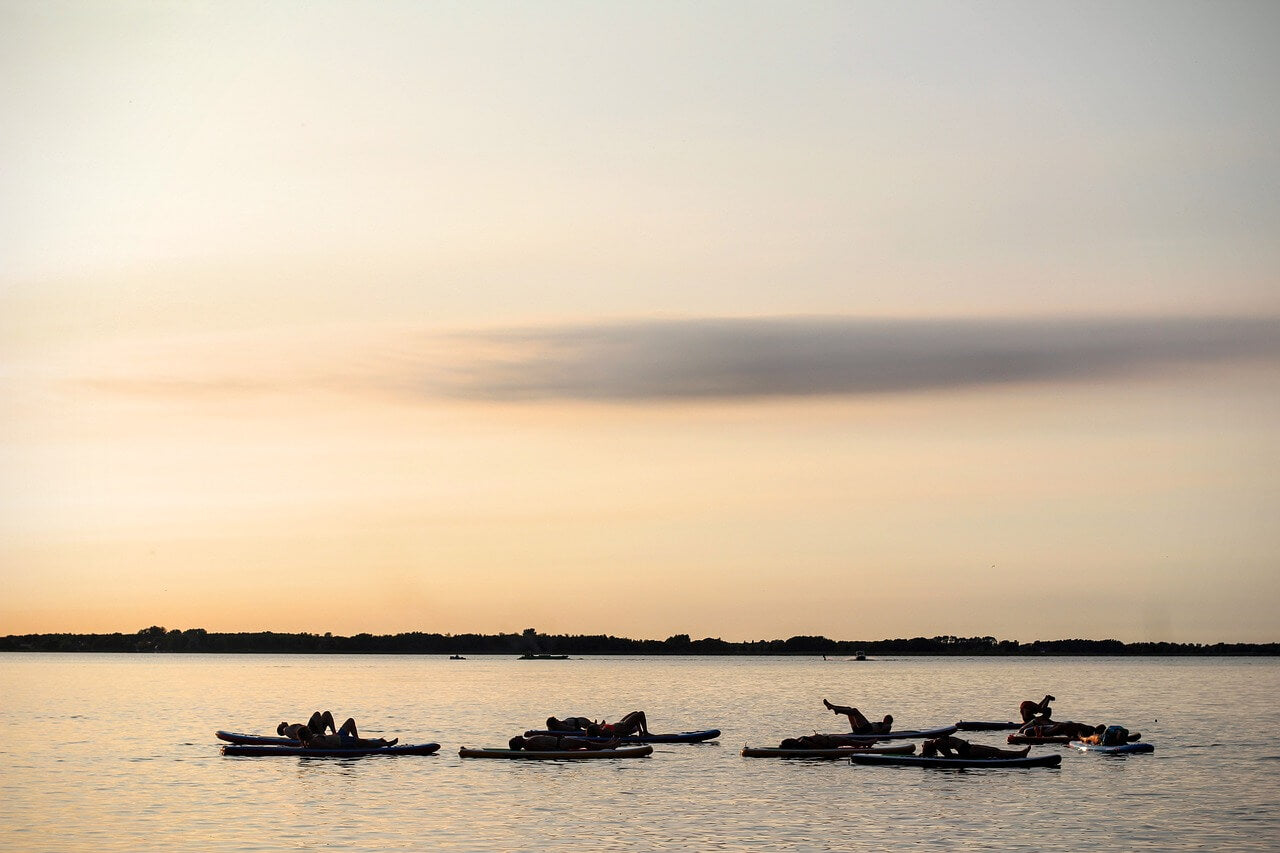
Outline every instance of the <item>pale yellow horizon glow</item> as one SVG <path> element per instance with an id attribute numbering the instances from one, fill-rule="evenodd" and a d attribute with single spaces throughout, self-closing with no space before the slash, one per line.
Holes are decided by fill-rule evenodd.
<path id="1" fill-rule="evenodd" d="M 1055 8 L 1021 3 L 594 4 L 590 3 L 25 3 L 0 3 L 0 634 L 135 631 L 153 624 L 220 631 L 605 633 L 659 639 L 678 633 L 745 641 L 816 633 L 843 640 L 944 635 L 1194 641 L 1279 641 L 1280 314 L 1280 5 L 1139 2 Z"/>
<path id="2" fill-rule="evenodd" d="M 392 327 L 357 345 L 352 329 L 326 346 L 311 333 L 289 343 L 282 334 L 186 341 L 184 362 L 174 362 L 172 346 L 117 362 L 129 384 L 87 381 L 112 369 L 105 352 L 87 354 L 26 413 L 20 406 L 6 433 L 25 428 L 20 457 L 5 459 L 11 490 L 0 557 L 13 571 L 0 621 L 4 633 L 138 630 L 137 622 L 226 630 L 499 632 L 533 624 L 547 632 L 766 639 L 804 633 L 851 639 L 947 634 L 1030 639 L 1083 636 L 1147 639 L 1267 641 L 1275 577 L 1268 553 L 1276 538 L 1261 513 L 1275 481 L 1274 429 L 1280 418 L 1273 367 L 1237 371 L 1233 381 L 1193 374 L 1131 382 L 799 400 L 646 404 L 425 402 L 356 383 L 310 384 L 302 377 L 329 376 L 405 331 Z M 1217 582 L 1222 560 L 1241 581 L 1231 590 Z M 1120 580 L 1127 592 L 1112 599 L 1090 593 Z M 189 377 L 189 385 L 162 381 L 170 372 Z"/>

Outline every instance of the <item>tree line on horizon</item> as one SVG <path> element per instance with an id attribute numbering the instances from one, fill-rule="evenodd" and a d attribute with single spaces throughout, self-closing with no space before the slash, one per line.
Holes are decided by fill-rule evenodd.
<path id="1" fill-rule="evenodd" d="M 839 641 L 820 636 L 795 636 L 787 639 L 735 642 L 714 638 L 693 639 L 687 634 L 676 634 L 664 640 L 640 640 L 604 635 L 548 635 L 529 628 L 518 634 L 448 634 L 413 632 L 385 635 L 362 633 L 347 637 L 330 634 L 259 632 L 221 633 L 198 628 L 183 630 L 152 626 L 131 634 L 31 634 L 0 637 L 0 652 L 239 653 L 478 655 L 756 655 L 852 656 L 857 654 L 1031 656 L 1037 655 L 1176 656 L 1253 656 L 1280 655 L 1280 643 L 1218 643 L 1214 644 L 1151 642 L 1127 643 L 1117 640 L 1064 639 L 1026 643 L 989 637 L 936 636 L 865 641 Z"/>

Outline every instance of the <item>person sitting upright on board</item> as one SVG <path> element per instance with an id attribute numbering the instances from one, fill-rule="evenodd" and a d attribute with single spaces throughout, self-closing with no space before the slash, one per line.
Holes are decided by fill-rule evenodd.
<path id="1" fill-rule="evenodd" d="M 315 711 L 306 724 L 290 724 L 282 721 L 277 728 L 277 735 L 298 740 L 298 731 L 305 727 L 313 734 L 323 734 L 327 727 L 335 735 L 338 730 L 331 712 L 327 710 L 323 712 Z"/>
<path id="2" fill-rule="evenodd" d="M 1108 746 L 1117 746 L 1137 741 L 1141 738 L 1141 733 L 1130 733 L 1126 728 L 1116 725 L 1107 726 L 1103 724 L 1096 725 L 1091 734 L 1080 737 L 1080 741 L 1086 744 Z"/>
<path id="3" fill-rule="evenodd" d="M 947 757 L 958 756 L 962 758 L 977 759 L 1001 759 L 1026 757 L 1032 747 L 1028 746 L 1020 750 L 1009 750 L 978 744 L 973 744 L 968 741 L 951 736 L 943 736 L 923 741 L 921 748 L 921 756 L 928 757 L 940 756 Z"/>
<path id="4" fill-rule="evenodd" d="M 509 750 L 514 751 L 558 751 L 615 749 L 620 742 L 616 737 L 606 741 L 562 735 L 527 735 L 512 737 L 509 742 Z"/>
<path id="5" fill-rule="evenodd" d="M 875 723 L 870 722 L 857 708 L 846 706 L 834 705 L 824 698 L 823 702 L 824 706 L 836 714 L 846 715 L 849 719 L 852 733 L 858 735 L 887 734 L 891 731 L 893 720 L 892 715 L 886 715 L 881 722 Z"/>
<path id="6" fill-rule="evenodd" d="M 644 711 L 636 710 L 628 713 L 612 724 L 602 721 L 598 723 L 592 723 L 586 727 L 587 734 L 592 737 L 607 737 L 620 738 L 634 735 L 649 736 L 650 732 L 647 727 L 647 719 Z"/>
<path id="7" fill-rule="evenodd" d="M 1057 700 L 1051 695 L 1046 695 L 1039 703 L 1029 700 L 1021 702 L 1019 708 L 1020 713 L 1023 724 L 1030 723 L 1034 717 L 1042 717 L 1046 722 L 1051 716 L 1050 702 Z"/>

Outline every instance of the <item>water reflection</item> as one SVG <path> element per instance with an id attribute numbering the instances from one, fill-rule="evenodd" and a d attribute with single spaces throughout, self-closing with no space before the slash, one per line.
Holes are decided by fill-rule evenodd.
<path id="1" fill-rule="evenodd" d="M 56 748 L 31 750 L 6 742 L 0 781 L 3 847 L 16 850 L 259 849 L 637 849 L 883 849 L 902 845 L 947 851 L 961 845 L 1040 850 L 1149 847 L 1184 851 L 1203 846 L 1264 849 L 1280 834 L 1274 784 L 1275 746 L 1265 735 L 1280 721 L 1273 697 L 1280 694 L 1280 664 L 1254 661 L 905 659 L 855 666 L 796 659 L 591 659 L 536 673 L 514 661 L 371 658 L 333 672 L 332 659 L 222 658 L 215 656 L 0 656 L 1 712 L 16 732 L 37 721 L 63 732 L 72 707 L 82 721 Z M 741 745 L 774 745 L 783 737 L 832 728 L 821 696 L 839 696 L 913 726 L 1009 716 L 1019 700 L 1047 690 L 1058 696 L 1058 717 L 1124 722 L 1158 745 L 1156 754 L 1122 757 L 1064 753 L 1060 770 L 946 772 L 742 758 Z M 571 711 L 612 718 L 631 708 L 645 709 L 655 730 L 724 729 L 720 744 L 657 745 L 651 758 L 621 762 L 509 762 L 460 760 L 457 746 L 496 746 L 551 714 Z M 295 707 L 328 708 L 405 742 L 436 740 L 444 747 L 437 756 L 339 760 L 223 758 L 211 733 L 218 728 L 270 730 Z M 1062 803 L 1110 803 L 1107 821 L 1084 821 Z M 1224 736 L 1242 716 L 1253 724 L 1235 740 Z M 974 733 L 979 742 L 998 743 L 1003 733 Z"/>

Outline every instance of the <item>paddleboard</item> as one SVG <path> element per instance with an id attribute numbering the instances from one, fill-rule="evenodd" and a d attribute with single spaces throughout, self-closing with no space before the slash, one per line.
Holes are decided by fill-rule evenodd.
<path id="1" fill-rule="evenodd" d="M 633 735 L 618 738 L 622 743 L 688 743 L 701 742 L 714 739 L 720 736 L 721 732 L 718 728 L 698 731 L 665 734 Z M 613 738 L 607 737 L 589 737 L 584 734 L 576 734 L 572 732 L 541 730 L 529 730 L 525 732 L 525 737 L 545 735 L 576 737 L 582 740 L 594 742 L 607 742 Z"/>
<path id="2" fill-rule="evenodd" d="M 215 732 L 215 736 L 219 739 L 233 744 L 248 745 L 290 745 L 297 746 L 301 744 L 296 739 L 274 736 L 269 736 L 231 732 L 220 730 Z"/>
<path id="3" fill-rule="evenodd" d="M 584 750 L 529 751 L 504 749 L 470 749 L 463 747 L 458 751 L 461 758 L 479 758 L 533 760 L 574 760 L 597 759 L 636 758 L 650 755 L 654 749 L 650 744 L 612 749 Z"/>
<path id="4" fill-rule="evenodd" d="M 1004 722 L 982 721 L 961 721 L 956 724 L 957 729 L 964 731 L 988 731 L 1014 729 L 1020 728 L 1022 724 L 1010 721 Z"/>
<path id="5" fill-rule="evenodd" d="M 931 768 L 1007 768 L 1056 767 L 1060 765 L 1062 759 L 1059 753 L 1045 755 L 998 759 L 977 759 L 956 757 L 901 755 L 852 755 L 849 760 L 854 764 L 867 765 L 913 766 Z"/>
<path id="6" fill-rule="evenodd" d="M 1155 748 L 1153 744 L 1142 742 L 1137 742 L 1115 745 L 1103 745 L 1087 744 L 1077 741 L 1071 741 L 1070 746 L 1083 752 L 1095 752 L 1107 754 L 1144 753 L 1153 752 Z"/>
<path id="7" fill-rule="evenodd" d="M 383 747 L 333 748 L 310 748 L 298 746 L 238 744 L 227 744 L 222 747 L 222 754 L 230 756 L 245 756 L 258 757 L 281 756 L 324 757 L 359 757 L 377 755 L 395 756 L 404 755 L 429 755 L 438 751 L 441 746 L 437 743 L 426 743 Z"/>
<path id="8" fill-rule="evenodd" d="M 1009 734 L 1006 741 L 1011 744 L 1068 744 L 1074 739 L 1070 736 L 1034 736 L 1014 734 Z"/>
<path id="9" fill-rule="evenodd" d="M 870 742 L 883 740 L 931 738 L 953 734 L 957 729 L 955 725 L 926 729 L 927 730 L 911 730 L 893 731 L 883 734 L 872 734 L 862 735 L 849 732 L 831 733 L 829 737 L 838 737 L 861 742 Z"/>
<path id="10" fill-rule="evenodd" d="M 744 747 L 741 754 L 745 757 L 808 758 L 831 759 L 844 759 L 853 755 L 878 754 L 913 754 L 916 748 L 914 744 L 903 744 L 894 746 L 878 747 L 849 747 L 805 749 L 762 748 Z"/>

